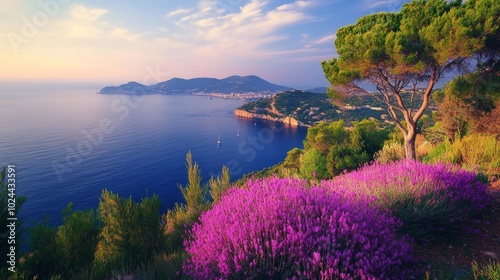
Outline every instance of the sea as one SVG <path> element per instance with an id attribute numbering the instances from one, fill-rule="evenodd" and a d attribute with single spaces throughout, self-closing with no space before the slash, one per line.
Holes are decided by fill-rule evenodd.
<path id="1" fill-rule="evenodd" d="M 244 104 L 244 100 L 213 98 L 189 95 L 98 95 L 99 88 L 94 86 L 9 84 L 0 86 L 0 166 L 14 165 L 16 177 L 16 196 L 26 195 L 27 199 L 16 217 L 21 218 L 26 226 L 48 217 L 51 225 L 61 224 L 63 208 L 71 201 L 75 210 L 97 208 L 102 191 L 106 189 L 126 198 L 131 197 L 136 201 L 156 193 L 162 200 L 162 213 L 173 207 L 176 202 L 183 202 L 179 186 L 187 184 L 186 154 L 191 151 L 193 159 L 200 166 L 203 183 L 220 174 L 223 164 L 229 168 L 232 180 L 240 179 L 244 174 L 274 165 L 284 160 L 288 151 L 296 147 L 301 148 L 307 132 L 306 128 L 285 126 L 278 123 L 234 117 L 233 110 Z"/>

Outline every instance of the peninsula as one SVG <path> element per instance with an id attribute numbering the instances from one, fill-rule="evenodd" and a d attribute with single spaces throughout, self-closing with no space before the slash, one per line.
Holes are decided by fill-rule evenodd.
<path id="1" fill-rule="evenodd" d="M 385 106 L 368 95 L 361 98 L 350 98 L 345 100 L 343 106 L 339 107 L 333 104 L 326 93 L 319 93 L 308 91 L 293 90 L 279 93 L 270 97 L 250 102 L 245 104 L 234 111 L 235 116 L 244 118 L 261 119 L 282 123 L 293 126 L 300 126 L 309 127 L 320 122 L 330 122 L 343 119 L 348 126 L 352 122 L 361 120 L 365 118 L 374 118 L 386 123 L 390 123 L 387 117 Z"/>
<path id="2" fill-rule="evenodd" d="M 169 80 L 148 86 L 135 82 L 131 82 L 118 86 L 111 86 L 103 88 L 98 92 L 101 94 L 130 94 L 134 95 L 145 94 L 169 94 L 178 95 L 182 94 L 211 96 L 225 98 L 244 98 L 242 99 L 268 97 L 280 92 L 291 90 L 289 87 L 273 84 L 257 76 L 249 75 L 251 76 L 231 76 L 223 79 L 209 78 L 197 78 L 189 79 L 173 78 Z"/>

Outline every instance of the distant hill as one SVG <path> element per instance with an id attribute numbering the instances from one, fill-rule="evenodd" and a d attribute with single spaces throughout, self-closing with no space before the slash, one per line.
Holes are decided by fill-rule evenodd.
<path id="1" fill-rule="evenodd" d="M 117 93 L 124 94 L 141 94 L 150 93 L 173 94 L 195 94 L 199 93 L 204 94 L 214 93 L 221 94 L 263 93 L 271 94 L 293 89 L 291 88 L 273 84 L 259 77 L 251 75 L 252 76 L 231 76 L 224 79 L 208 78 L 199 78 L 187 79 L 175 78 L 149 86 L 146 86 L 135 82 L 131 82 L 117 87 L 105 87 L 98 93 L 105 94 Z"/>
<path id="2" fill-rule="evenodd" d="M 320 93 L 327 93 L 327 87 L 316 87 L 314 88 L 313 88 L 305 90 L 305 92 Z"/>
<path id="3" fill-rule="evenodd" d="M 129 82 L 129 83 L 118 86 L 109 86 L 102 89 L 101 89 L 99 93 L 104 94 L 139 94 L 152 93 L 153 91 L 149 87 L 136 82 Z"/>

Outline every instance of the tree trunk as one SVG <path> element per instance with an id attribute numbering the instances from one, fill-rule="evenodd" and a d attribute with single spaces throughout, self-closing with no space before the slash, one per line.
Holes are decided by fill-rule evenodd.
<path id="1" fill-rule="evenodd" d="M 416 149 L 415 147 L 416 133 L 414 129 L 411 129 L 404 137 L 404 141 L 405 141 L 404 145 L 405 147 L 406 159 L 411 159 L 415 160 L 416 158 Z"/>

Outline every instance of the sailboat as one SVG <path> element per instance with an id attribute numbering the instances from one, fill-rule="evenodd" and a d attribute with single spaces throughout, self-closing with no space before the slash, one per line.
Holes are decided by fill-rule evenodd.
<path id="1" fill-rule="evenodd" d="M 238 129 L 237 136 L 238 137 L 240 137 L 240 134 Z"/>
<path id="2" fill-rule="evenodd" d="M 220 145 L 221 145 L 220 134 L 218 137 L 217 144 Z"/>

